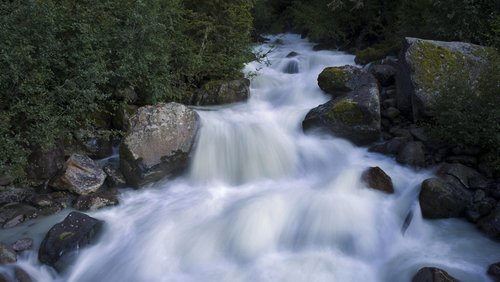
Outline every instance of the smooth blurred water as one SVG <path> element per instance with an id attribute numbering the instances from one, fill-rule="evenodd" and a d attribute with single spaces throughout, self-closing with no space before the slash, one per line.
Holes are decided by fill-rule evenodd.
<path id="1" fill-rule="evenodd" d="M 312 44 L 296 35 L 289 34 L 272 37 L 271 42 L 279 37 L 284 45 L 265 44 L 255 48 L 264 52 L 272 48 L 268 65 L 256 62 L 248 64 L 244 71 L 248 74 L 258 73 L 251 81 L 251 97 L 248 102 L 209 110 L 198 109 L 202 126 L 189 172 L 183 177 L 173 181 L 162 181 L 142 190 L 125 190 L 119 206 L 90 213 L 95 217 L 106 221 L 105 233 L 97 244 L 80 252 L 78 261 L 65 274 L 57 275 L 50 268 L 37 263 L 36 252 L 26 253 L 18 264 L 39 281 L 293 281 L 409 281 L 421 266 L 441 267 L 462 281 L 489 281 L 485 271 L 489 264 L 500 260 L 500 246 L 477 232 L 473 226 L 461 220 L 422 220 L 417 200 L 420 183 L 432 173 L 425 170 L 417 171 L 397 164 L 391 159 L 354 146 L 342 139 L 316 134 L 304 135 L 300 124 L 310 109 L 329 100 L 316 84 L 317 76 L 324 67 L 354 64 L 354 57 L 340 52 L 312 51 Z M 392 177 L 396 193 L 389 195 L 366 188 L 360 180 L 361 173 L 369 166 L 379 166 Z M 24 232 L 36 238 L 37 244 L 51 225 L 63 218 L 65 213 L 38 221 L 31 228 L 26 225 L 3 232 L 2 239 L 14 238 Z M 405 218 L 411 210 L 415 216 L 403 236 L 401 231 Z M 300 53 L 295 58 L 285 58 L 291 50 Z"/>

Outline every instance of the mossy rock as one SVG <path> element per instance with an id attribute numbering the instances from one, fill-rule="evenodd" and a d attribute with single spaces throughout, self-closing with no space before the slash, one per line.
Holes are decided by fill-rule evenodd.
<path id="1" fill-rule="evenodd" d="M 343 67 L 329 67 L 324 69 L 320 74 L 317 79 L 319 87 L 324 91 L 330 94 L 340 94 L 353 90 L 348 83 L 352 77 L 353 73 L 348 65 Z"/>
<path id="2" fill-rule="evenodd" d="M 209 81 L 202 86 L 199 90 L 194 92 L 191 99 L 190 104 L 195 105 L 217 105 L 234 103 L 246 101 L 249 96 L 249 89 L 250 81 L 244 77 L 239 79 L 229 80 L 215 80 Z"/>
<path id="3" fill-rule="evenodd" d="M 355 53 L 356 56 L 354 61 L 358 64 L 364 65 L 375 61 L 383 59 L 391 55 L 397 55 L 401 49 L 402 45 L 400 40 L 391 40 L 393 41 L 388 41 L 378 44 L 374 45 L 371 47 L 366 48 L 362 50 L 357 50 Z"/>
<path id="4" fill-rule="evenodd" d="M 350 125 L 354 125 L 362 123 L 364 119 L 363 114 L 360 108 L 359 104 L 351 99 L 342 99 L 333 105 L 328 113 L 329 117 L 333 120 L 337 120 L 345 124 Z"/>

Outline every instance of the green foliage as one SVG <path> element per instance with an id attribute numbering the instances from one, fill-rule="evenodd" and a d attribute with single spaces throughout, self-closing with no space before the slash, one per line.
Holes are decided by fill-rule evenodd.
<path id="1" fill-rule="evenodd" d="M 482 71 L 477 86 L 471 84 L 469 77 L 463 72 L 458 72 L 450 73 L 450 75 L 442 84 L 439 95 L 435 97 L 434 104 L 436 108 L 435 113 L 434 122 L 431 126 L 431 133 L 436 137 L 451 145 L 458 146 L 480 146 L 489 153 L 490 159 L 495 166 L 500 170 L 500 108 L 497 106 L 500 105 L 500 55 L 498 54 L 490 54 L 488 58 L 489 64 Z"/>
<path id="2" fill-rule="evenodd" d="M 50 149 L 70 131 L 81 128 L 93 129 L 92 116 L 107 111 L 119 102 L 119 95 L 112 95 L 126 89 L 133 89 L 138 95 L 140 105 L 161 101 L 184 100 L 188 89 L 208 79 L 241 76 L 240 71 L 244 63 L 250 60 L 249 42 L 252 19 L 250 12 L 253 2 L 223 0 L 199 2 L 190 0 L 104 0 L 100 1 L 82 0 L 14 0 L 0 2 L 0 173 L 22 179 L 29 153 L 34 149 Z"/>

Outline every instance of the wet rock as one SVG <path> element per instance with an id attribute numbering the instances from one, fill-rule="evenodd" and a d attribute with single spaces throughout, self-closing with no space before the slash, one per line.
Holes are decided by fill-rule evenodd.
<path id="1" fill-rule="evenodd" d="M 381 122 L 378 85 L 376 79 L 370 74 L 363 70 L 350 66 L 326 68 L 318 78 L 318 83 L 323 90 L 333 95 L 334 99 L 311 110 L 306 116 L 303 122 L 303 127 L 305 131 L 315 128 L 319 128 L 324 129 L 328 132 L 340 137 L 345 138 L 359 145 L 367 144 L 376 141 L 380 138 Z"/>
<path id="2" fill-rule="evenodd" d="M 464 216 L 467 206 L 471 200 L 472 195 L 468 191 L 461 187 L 456 187 L 439 178 L 429 178 L 422 182 L 419 198 L 420 206 L 423 217 L 433 219 L 443 218 L 460 217 Z"/>
<path id="3" fill-rule="evenodd" d="M 398 127 L 394 127 L 390 129 L 390 132 L 393 136 L 398 137 L 403 137 L 408 139 L 409 140 L 413 140 L 411 133 L 406 129 Z"/>
<path id="4" fill-rule="evenodd" d="M 381 86 L 385 87 L 391 85 L 395 83 L 395 78 L 396 70 L 393 66 L 384 64 L 373 64 L 368 67 L 368 71 L 373 75 L 374 75 L 377 80 L 380 84 Z"/>
<path id="5" fill-rule="evenodd" d="M 413 141 L 405 144 L 398 153 L 396 160 L 400 163 L 413 166 L 419 167 L 423 167 L 425 164 L 425 157 L 424 146 L 421 142 L 417 141 L 413 142 Z"/>
<path id="6" fill-rule="evenodd" d="M 96 210 L 104 207 L 118 205 L 117 189 L 108 189 L 87 195 L 82 195 L 78 197 L 73 205 L 73 207 L 79 210 L 83 211 Z"/>
<path id="7" fill-rule="evenodd" d="M 498 263 L 491 264 L 489 267 L 487 272 L 490 277 L 496 282 L 500 281 L 500 262 L 496 262 Z"/>
<path id="8" fill-rule="evenodd" d="M 362 175 L 362 180 L 366 183 L 368 187 L 390 194 L 394 193 L 394 190 L 392 180 L 383 170 L 378 167 L 371 167 L 364 171 Z"/>
<path id="9" fill-rule="evenodd" d="M 387 109 L 388 108 L 392 107 L 396 107 L 396 100 L 394 99 L 388 98 L 390 99 L 385 99 L 382 103 L 383 107 Z"/>
<path id="10" fill-rule="evenodd" d="M 424 119 L 433 115 L 434 108 L 433 97 L 439 95 L 444 83 L 446 83 L 446 79 L 442 79 L 452 72 L 464 71 L 468 76 L 471 81 L 476 81 L 482 69 L 488 62 L 487 58 L 489 53 L 494 54 L 496 51 L 492 48 L 485 47 L 463 42 L 447 42 L 417 39 L 418 38 L 405 38 L 404 48 L 400 60 L 401 64 L 397 79 L 399 91 L 398 102 L 398 108 L 406 114 L 413 115 L 414 120 Z"/>
<path id="11" fill-rule="evenodd" d="M 33 149 L 32 152 L 28 158 L 28 165 L 26 169 L 27 177 L 36 184 L 41 184 L 46 181 L 52 177 L 63 168 L 64 162 L 64 153 L 61 147 L 56 147 L 55 149 L 46 151 L 42 150 L 39 148 Z"/>
<path id="12" fill-rule="evenodd" d="M 139 108 L 138 112 L 131 120 L 131 127 L 124 138 L 120 148 L 120 169 L 123 173 L 127 181 L 131 186 L 138 187 L 150 182 L 158 180 L 164 177 L 171 177 L 180 173 L 187 167 L 190 153 L 192 149 L 199 126 L 199 117 L 197 113 L 183 105 L 176 103 L 162 104 L 164 103 L 153 106 L 147 106 Z"/>
<path id="13" fill-rule="evenodd" d="M 432 267 L 424 267 L 419 270 L 416 275 L 412 278 L 412 282 L 458 282 L 458 280 L 451 276 L 445 271 L 441 269 Z"/>
<path id="14" fill-rule="evenodd" d="M 478 228 L 488 236 L 494 239 L 500 240 L 500 207 L 498 204 L 493 211 L 488 215 L 480 219 L 477 224 Z"/>
<path id="15" fill-rule="evenodd" d="M 45 194 L 39 195 L 33 203 L 35 206 L 39 208 L 39 213 L 42 215 L 48 215 L 53 214 L 62 210 L 70 206 L 76 196 L 74 194 L 64 191 L 54 192 L 49 194 Z"/>
<path id="16" fill-rule="evenodd" d="M 216 80 L 210 81 L 203 85 L 200 90 L 194 92 L 191 101 L 191 105 L 217 105 L 234 103 L 246 101 L 249 96 L 249 89 L 250 81 L 244 77 L 240 79 L 230 80 Z"/>
<path id="17" fill-rule="evenodd" d="M 387 155 L 396 155 L 407 143 L 411 141 L 409 138 L 401 137 L 396 137 L 384 143 L 375 145 L 371 147 L 370 147 L 369 151 L 374 152 L 375 152 Z"/>
<path id="18" fill-rule="evenodd" d="M 96 191 L 103 185 L 106 175 L 102 169 L 91 159 L 85 155 L 73 154 L 67 161 L 65 165 L 65 170 L 63 174 L 55 179 L 51 184 L 55 189 L 62 190 L 66 190 L 81 195 L 86 195 Z"/>
<path id="19" fill-rule="evenodd" d="M 458 156 L 450 156 L 446 158 L 446 162 L 451 163 L 459 163 L 467 166 L 473 166 L 477 165 L 478 161 L 476 157 L 472 156 L 464 155 L 460 155 Z"/>
<path id="20" fill-rule="evenodd" d="M 66 156 L 70 156 L 76 154 L 86 155 L 96 159 L 104 158 L 112 154 L 112 141 L 106 127 L 106 130 L 79 130 L 74 132 L 67 136 L 64 142 L 64 151 Z"/>
<path id="21" fill-rule="evenodd" d="M 33 239 L 29 238 L 23 238 L 18 240 L 12 244 L 12 249 L 17 252 L 22 252 L 31 249 L 33 244 Z"/>
<path id="22" fill-rule="evenodd" d="M 80 249 L 90 244 L 96 240 L 103 226 L 103 222 L 82 213 L 76 212 L 71 212 L 62 222 L 58 223 L 51 228 L 45 236 L 40 246 L 38 257 L 41 262 L 48 265 L 53 266 L 56 270 L 60 271 L 64 270 L 73 259 Z"/>
<path id="23" fill-rule="evenodd" d="M 33 281 L 27 272 L 21 268 L 17 267 L 15 267 L 14 272 L 16 280 L 16 282 L 31 282 Z"/>
<path id="24" fill-rule="evenodd" d="M 29 205 L 17 203 L 13 203 L 5 204 L 0 209 L 0 224 L 4 228 L 8 228 L 13 227 L 29 219 L 34 218 L 38 216 L 37 209 Z"/>
<path id="25" fill-rule="evenodd" d="M 291 52 L 288 54 L 287 54 L 286 58 L 291 58 L 295 57 L 299 55 L 300 54 L 294 51 L 293 51 Z"/>
<path id="26" fill-rule="evenodd" d="M 103 171 L 107 174 L 106 181 L 107 185 L 112 188 L 118 187 L 117 188 L 126 186 L 126 182 L 125 178 L 121 172 L 114 165 L 110 163 L 108 163 L 103 167 Z"/>
<path id="27" fill-rule="evenodd" d="M 25 187 L 26 188 L 8 187 L 0 187 L 0 203 L 23 202 L 27 201 L 36 195 L 34 189 Z"/>
<path id="28" fill-rule="evenodd" d="M 128 130 L 130 126 L 129 121 L 132 115 L 136 113 L 138 108 L 138 106 L 134 105 L 120 105 L 116 111 L 114 117 L 113 115 L 112 124 L 115 129 L 127 131 Z"/>
<path id="29" fill-rule="evenodd" d="M 474 169 L 458 163 L 453 163 L 451 164 L 447 163 L 443 163 L 439 168 L 437 174 L 439 175 L 448 181 L 464 187 L 468 189 L 480 189 L 478 188 L 487 189 L 488 187 L 488 180 L 478 172 Z"/>
<path id="30" fill-rule="evenodd" d="M 381 113 L 383 117 L 387 118 L 393 121 L 400 115 L 400 111 L 397 109 L 393 107 L 389 107 Z"/>
<path id="31" fill-rule="evenodd" d="M 0 265 L 12 263 L 15 263 L 17 260 L 17 255 L 15 251 L 9 246 L 5 244 L 0 242 Z"/>

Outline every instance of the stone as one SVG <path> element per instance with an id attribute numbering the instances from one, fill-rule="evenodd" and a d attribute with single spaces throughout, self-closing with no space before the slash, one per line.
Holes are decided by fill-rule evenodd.
<path id="1" fill-rule="evenodd" d="M 398 108 L 404 113 L 412 117 L 416 121 L 428 118 L 433 116 L 434 107 L 433 102 L 433 97 L 440 95 L 440 90 L 446 82 L 444 78 L 450 73 L 457 73 L 461 71 L 465 71 L 470 81 L 476 81 L 482 69 L 486 66 L 488 62 L 487 58 L 489 53 L 494 54 L 496 49 L 462 42 L 448 42 L 428 40 L 407 37 L 404 41 L 404 45 L 400 60 L 401 63 L 396 80 L 398 85 Z"/>
<path id="2" fill-rule="evenodd" d="M 405 144 L 398 153 L 396 159 L 399 163 L 419 167 L 423 167 L 425 164 L 425 157 L 424 146 L 421 142 L 417 141 L 413 141 Z"/>
<path id="3" fill-rule="evenodd" d="M 54 225 L 45 236 L 40 246 L 38 257 L 40 262 L 52 266 L 59 272 L 63 270 L 69 265 L 80 249 L 94 242 L 100 233 L 104 222 L 91 217 L 85 214 L 77 212 L 71 212 L 63 221 Z"/>
<path id="4" fill-rule="evenodd" d="M 391 98 L 387 98 L 389 99 L 385 99 L 382 103 L 383 107 L 387 109 L 388 108 L 392 107 L 396 107 L 396 100 Z"/>
<path id="5" fill-rule="evenodd" d="M 488 236 L 494 239 L 499 240 L 500 240 L 500 205 L 497 205 L 490 214 L 480 219 L 477 224 L 478 228 L 484 233 Z"/>
<path id="6" fill-rule="evenodd" d="M 31 282 L 33 281 L 29 275 L 26 271 L 19 267 L 15 267 L 14 269 L 15 279 L 16 277 L 16 282 Z"/>
<path id="7" fill-rule="evenodd" d="M 378 84 L 375 78 L 370 74 L 363 70 L 350 66 L 327 68 L 322 72 L 318 78 L 318 83 L 323 90 L 333 95 L 334 99 L 313 109 L 307 114 L 302 124 L 304 131 L 316 128 L 324 129 L 328 132 L 359 145 L 369 144 L 380 139 L 381 125 L 379 94 Z"/>
<path id="8" fill-rule="evenodd" d="M 0 224 L 4 228 L 8 228 L 13 227 L 29 219 L 37 217 L 38 215 L 37 209 L 29 205 L 14 202 L 3 205 L 0 209 Z"/>
<path id="9" fill-rule="evenodd" d="M 11 247 L 12 247 L 13 250 L 17 252 L 22 252 L 31 249 L 33 244 L 33 239 L 29 238 L 22 238 L 13 243 Z"/>
<path id="10" fill-rule="evenodd" d="M 478 161 L 476 157 L 472 156 L 464 155 L 458 155 L 454 156 L 450 156 L 445 159 L 447 163 L 459 163 L 468 166 L 473 166 L 477 165 Z"/>
<path id="11" fill-rule="evenodd" d="M 9 246 L 1 242 L 0 243 L 0 265 L 14 263 L 17 261 L 17 255 L 15 251 Z"/>
<path id="12" fill-rule="evenodd" d="M 390 194 L 394 193 L 394 190 L 392 180 L 381 168 L 377 167 L 370 167 L 362 173 L 361 177 L 368 187 Z"/>
<path id="13" fill-rule="evenodd" d="M 73 207 L 79 210 L 84 211 L 90 211 L 95 210 L 109 206 L 118 205 L 117 189 L 105 189 L 107 190 L 100 191 L 87 195 L 82 195 L 78 197 L 73 205 Z"/>
<path id="14" fill-rule="evenodd" d="M 0 204 L 3 203 L 20 202 L 24 202 L 28 201 L 36 195 L 34 189 L 26 187 L 21 188 L 15 187 L 0 187 Z"/>
<path id="15" fill-rule="evenodd" d="M 42 184 L 46 181 L 51 178 L 55 175 L 63 168 L 64 164 L 64 152 L 61 147 L 57 147 L 51 150 L 46 151 L 39 149 L 41 148 L 32 149 L 32 153 L 28 156 L 28 165 L 26 169 L 27 177 L 35 184 Z"/>
<path id="16" fill-rule="evenodd" d="M 106 174 L 107 175 L 106 179 L 106 183 L 107 183 L 109 187 L 114 188 L 126 187 L 126 180 L 122 173 L 111 163 L 106 163 L 108 164 L 104 165 L 103 170 Z"/>
<path id="17" fill-rule="evenodd" d="M 243 102 L 247 100 L 249 96 L 249 89 L 250 81 L 244 77 L 240 79 L 230 80 L 216 80 L 210 81 L 203 85 L 199 90 L 194 92 L 191 101 L 191 105 L 217 105 L 235 103 L 239 102 Z"/>
<path id="18" fill-rule="evenodd" d="M 480 189 L 478 188 L 487 189 L 488 187 L 488 180 L 478 172 L 474 169 L 458 163 L 443 163 L 438 169 L 437 174 L 449 181 L 455 182 L 459 185 L 464 185 L 462 186 L 468 189 Z"/>
<path id="19" fill-rule="evenodd" d="M 391 85 L 395 83 L 396 68 L 390 65 L 384 64 L 373 64 L 368 67 L 368 71 L 375 77 L 382 87 L 385 87 Z"/>
<path id="20" fill-rule="evenodd" d="M 496 282 L 500 281 L 500 262 L 499 262 L 491 264 L 488 268 L 488 270 L 487 272 L 490 277 L 494 279 L 492 280 Z"/>
<path id="21" fill-rule="evenodd" d="M 82 130 L 84 129 L 75 131 L 67 136 L 64 143 L 64 151 L 66 156 L 70 156 L 76 154 L 86 155 L 92 158 L 98 159 L 106 157 L 112 154 L 112 141 L 110 136 L 107 130 Z"/>
<path id="22" fill-rule="evenodd" d="M 299 55 L 300 54 L 294 51 L 293 51 L 291 52 L 288 54 L 287 54 L 286 58 L 291 58 L 295 57 Z"/>
<path id="23" fill-rule="evenodd" d="M 194 144 L 199 126 L 199 117 L 197 113 L 183 105 L 176 103 L 161 104 L 153 106 L 145 106 L 140 108 L 136 114 L 131 120 L 131 127 L 123 139 L 120 149 L 120 168 L 127 181 L 127 183 L 134 187 L 139 187 L 151 182 L 156 181 L 164 177 L 172 177 L 177 175 L 184 171 L 187 167 L 191 151 Z"/>
<path id="24" fill-rule="evenodd" d="M 130 126 L 129 121 L 132 116 L 137 112 L 138 106 L 134 105 L 128 105 L 124 104 L 126 105 L 119 105 L 114 115 L 112 120 L 112 124 L 115 129 L 126 131 L 128 130 Z"/>
<path id="25" fill-rule="evenodd" d="M 5 274 L 0 273 L 0 282 L 9 282 L 13 281 L 9 279 L 8 276 L 4 275 Z"/>
<path id="26" fill-rule="evenodd" d="M 393 107 L 390 107 L 385 110 L 381 112 L 382 116 L 387 118 L 391 120 L 395 120 L 395 118 L 396 118 L 400 115 L 400 111 L 397 109 Z"/>
<path id="27" fill-rule="evenodd" d="M 471 200 L 472 196 L 470 192 L 461 187 L 457 187 L 450 184 L 439 178 L 430 178 L 422 182 L 419 198 L 420 206 L 423 217 L 433 219 L 459 217 L 464 217 L 467 206 Z"/>
<path id="28" fill-rule="evenodd" d="M 75 194 L 65 191 L 59 191 L 48 194 L 43 194 L 36 198 L 35 202 L 32 203 L 39 208 L 39 213 L 42 215 L 48 215 L 53 214 L 71 206 L 71 204 L 75 198 Z"/>
<path id="29" fill-rule="evenodd" d="M 66 190 L 79 195 L 85 195 L 97 191 L 104 183 L 106 175 L 102 169 L 91 159 L 87 156 L 78 154 L 74 154 L 66 161 L 65 170 L 63 174 L 55 179 L 51 184 L 52 187 L 59 190 Z"/>
<path id="30" fill-rule="evenodd" d="M 425 267 L 420 269 L 412 279 L 412 282 L 457 282 L 459 281 L 450 275 L 445 271 L 441 269 L 432 267 Z"/>
<path id="31" fill-rule="evenodd" d="M 369 148 L 369 151 L 383 154 L 388 155 L 396 155 L 407 143 L 411 141 L 411 139 L 404 137 L 396 137 L 384 143 L 375 145 Z"/>

